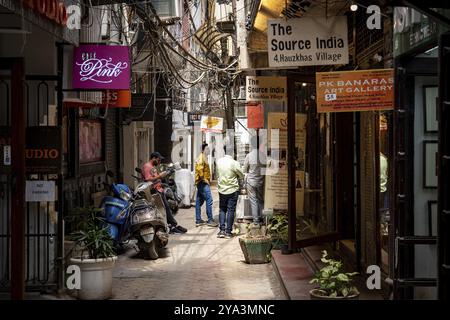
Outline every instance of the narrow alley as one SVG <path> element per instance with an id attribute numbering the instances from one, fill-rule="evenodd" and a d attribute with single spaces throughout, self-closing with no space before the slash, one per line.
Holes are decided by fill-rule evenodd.
<path id="1" fill-rule="evenodd" d="M 114 271 L 113 286 L 113 299 L 154 299 L 163 300 L 172 299 L 207 300 L 211 299 L 218 300 L 275 300 L 286 299 L 273 268 L 272 264 L 246 264 L 238 241 L 238 236 L 231 239 L 221 239 L 217 238 L 218 229 L 206 226 L 195 227 L 195 206 L 188 209 L 180 209 L 176 216 L 177 221 L 188 229 L 187 233 L 179 235 L 172 235 L 162 257 L 157 260 L 145 260 L 140 257 L 135 249 L 131 248 L 124 254 L 120 256 Z M 214 218 L 218 223 L 218 204 L 217 191 L 213 190 L 214 202 L 213 210 Z M 204 208 L 202 214 L 205 217 Z"/>

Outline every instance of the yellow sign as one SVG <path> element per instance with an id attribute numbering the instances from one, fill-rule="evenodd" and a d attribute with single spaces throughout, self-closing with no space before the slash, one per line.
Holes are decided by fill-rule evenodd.
<path id="1" fill-rule="evenodd" d="M 348 112 L 359 111 L 390 110 L 394 108 L 394 69 L 373 69 L 371 70 L 345 71 L 316 73 L 317 112 L 321 113 L 330 112 Z"/>
<path id="2" fill-rule="evenodd" d="M 206 116 L 202 116 L 201 119 L 201 131 L 212 132 L 217 132 L 219 133 L 223 131 L 223 118 L 217 117 Z"/>

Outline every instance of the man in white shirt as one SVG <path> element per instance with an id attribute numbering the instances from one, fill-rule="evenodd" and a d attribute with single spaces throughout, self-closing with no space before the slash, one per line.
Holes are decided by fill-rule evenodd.
<path id="1" fill-rule="evenodd" d="M 251 152 L 246 157 L 244 163 L 243 170 L 246 175 L 246 189 L 249 197 L 253 221 L 256 224 L 261 223 L 262 213 L 264 205 L 264 180 L 265 176 L 263 171 L 267 160 L 265 154 L 260 151 L 257 144 L 257 135 L 251 137 Z"/>

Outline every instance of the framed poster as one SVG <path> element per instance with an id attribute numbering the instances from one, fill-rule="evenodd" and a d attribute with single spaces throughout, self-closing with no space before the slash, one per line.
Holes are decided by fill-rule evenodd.
<path id="1" fill-rule="evenodd" d="M 425 133 L 437 133 L 438 131 L 437 111 L 437 107 L 438 87 L 436 86 L 423 86 L 424 106 L 424 129 Z"/>
<path id="2" fill-rule="evenodd" d="M 437 179 L 436 164 L 438 148 L 438 141 L 430 141 L 426 140 L 428 141 L 423 141 L 423 188 L 437 188 Z"/>
<path id="3" fill-rule="evenodd" d="M 437 229 L 438 209 L 438 205 L 437 201 L 428 201 L 428 216 L 429 224 L 428 222 L 429 232 L 429 236 L 437 236 Z"/>
<path id="4" fill-rule="evenodd" d="M 80 119 L 79 124 L 79 159 L 80 163 L 98 162 L 103 160 L 103 152 L 102 129 L 102 125 L 101 121 L 93 120 Z"/>

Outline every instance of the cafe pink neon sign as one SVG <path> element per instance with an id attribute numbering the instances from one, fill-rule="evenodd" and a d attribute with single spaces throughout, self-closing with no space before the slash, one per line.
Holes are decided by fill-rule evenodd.
<path id="1" fill-rule="evenodd" d="M 74 50 L 73 73 L 73 89 L 130 89 L 130 71 L 129 48 L 125 46 L 91 45 L 81 45 Z"/>

